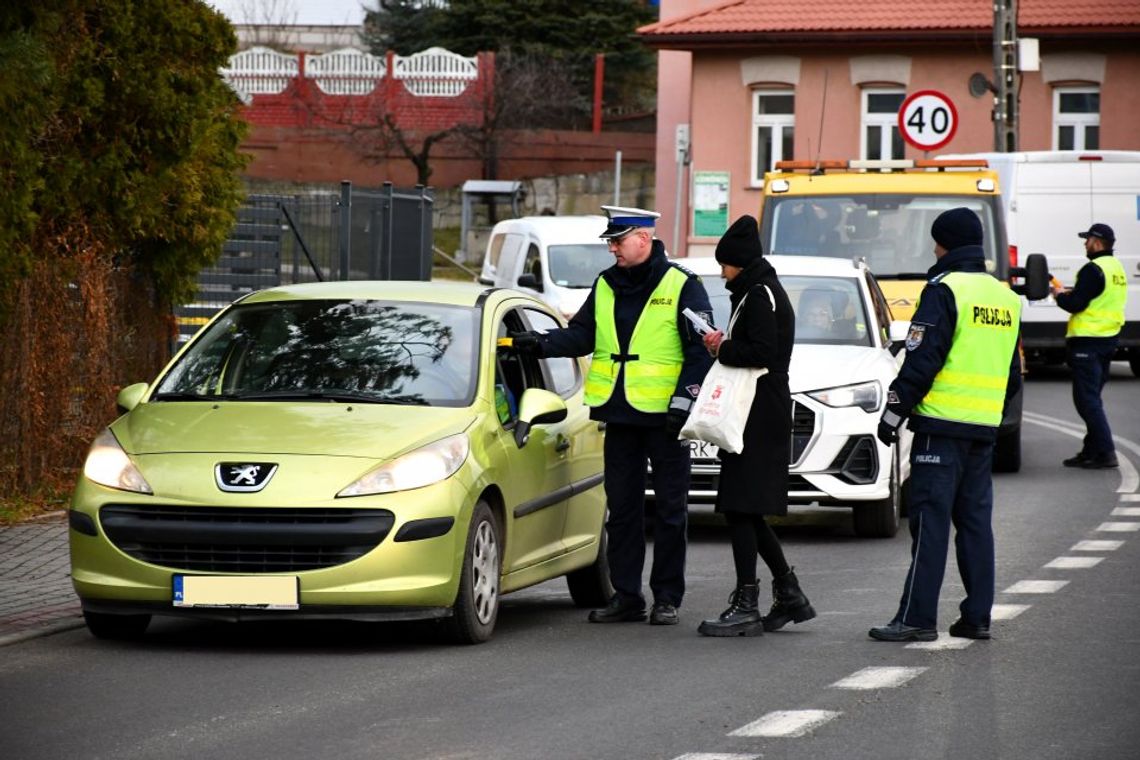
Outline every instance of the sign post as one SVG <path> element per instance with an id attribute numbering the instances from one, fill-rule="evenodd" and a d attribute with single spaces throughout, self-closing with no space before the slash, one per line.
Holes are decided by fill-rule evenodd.
<path id="1" fill-rule="evenodd" d="M 948 96 L 936 90 L 920 90 L 909 95 L 901 105 L 898 115 L 898 124 L 901 135 L 906 142 L 920 150 L 929 151 L 938 149 L 950 142 L 956 131 L 958 124 L 958 116 L 955 106 Z"/>

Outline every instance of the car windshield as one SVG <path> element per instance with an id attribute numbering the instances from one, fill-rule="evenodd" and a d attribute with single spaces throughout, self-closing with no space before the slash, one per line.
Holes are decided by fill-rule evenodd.
<path id="1" fill-rule="evenodd" d="M 548 248 L 549 267 L 551 279 L 555 284 L 563 287 L 582 288 L 590 288 L 598 274 L 614 264 L 614 258 L 609 252 L 607 245 L 603 243 L 553 245 Z"/>
<path id="2" fill-rule="evenodd" d="M 473 396 L 477 372 L 478 314 L 474 309 L 449 305 L 358 300 L 301 300 L 234 306 L 200 335 L 159 382 L 152 400 L 214 400 L 218 398 L 265 401 L 312 400 L 452 406 L 466 406 Z"/>
<path id="3" fill-rule="evenodd" d="M 851 278 L 792 275 L 778 277 L 789 297 L 796 315 L 796 327 L 795 344 L 807 344 L 873 346 L 865 305 L 856 279 Z M 723 331 L 728 326 L 731 308 L 724 280 L 718 277 L 703 277 L 702 281 L 710 298 L 716 326 Z"/>
<path id="4" fill-rule="evenodd" d="M 944 211 L 957 207 L 967 207 L 979 216 L 984 230 L 983 244 L 988 272 L 997 272 L 999 243 L 996 236 L 995 207 L 989 197 L 875 194 L 865 195 L 790 196 L 766 198 L 762 231 L 764 250 L 773 254 L 825 256 L 848 259 L 863 258 L 877 278 L 923 278 L 933 262 L 933 241 L 929 233 L 934 219 Z"/>

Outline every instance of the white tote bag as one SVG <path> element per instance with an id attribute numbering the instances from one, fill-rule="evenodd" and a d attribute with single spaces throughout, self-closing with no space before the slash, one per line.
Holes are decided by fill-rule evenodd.
<path id="1" fill-rule="evenodd" d="M 765 368 L 730 367 L 716 361 L 703 380 L 699 394 L 680 433 L 681 438 L 708 442 L 729 453 L 740 453 L 743 448 L 743 434 L 755 395 L 757 379 L 769 371 Z M 730 336 L 736 319 L 743 310 L 745 295 L 729 323 L 725 336 Z M 765 287 L 773 304 L 771 292 Z"/>

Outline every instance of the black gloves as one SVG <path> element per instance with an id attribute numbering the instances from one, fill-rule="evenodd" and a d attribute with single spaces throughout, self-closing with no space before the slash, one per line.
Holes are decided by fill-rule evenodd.
<path id="1" fill-rule="evenodd" d="M 672 439 L 676 439 L 689 416 L 689 412 L 676 408 L 669 408 L 666 415 L 665 430 L 666 434 Z"/>
<path id="2" fill-rule="evenodd" d="M 517 352 L 523 354 L 531 354 L 540 355 L 541 351 L 540 343 L 537 334 L 533 332 L 523 332 L 510 335 L 512 339 L 512 348 Z"/>
<path id="3" fill-rule="evenodd" d="M 893 426 L 889 423 L 884 414 L 884 418 L 880 420 L 877 430 L 877 436 L 880 441 L 889 446 L 897 442 L 899 437 L 898 428 L 901 423 L 901 419 L 897 420 Z"/>

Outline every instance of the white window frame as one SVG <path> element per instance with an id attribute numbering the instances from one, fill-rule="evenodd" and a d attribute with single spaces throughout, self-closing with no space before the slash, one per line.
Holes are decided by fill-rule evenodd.
<path id="1" fill-rule="evenodd" d="M 1086 133 L 1086 128 L 1090 126 L 1100 127 L 1100 113 L 1062 113 L 1060 107 L 1062 94 L 1093 93 L 1100 94 L 1100 86 L 1092 85 L 1055 87 L 1053 97 L 1053 115 L 1052 150 L 1060 150 L 1060 131 L 1063 126 L 1074 127 L 1074 138 L 1073 151 L 1079 151 L 1088 149 L 1085 143 Z"/>
<path id="2" fill-rule="evenodd" d="M 753 90 L 751 102 L 752 123 L 751 128 L 750 177 L 751 186 L 760 188 L 763 184 L 763 172 L 758 170 L 757 166 L 759 147 L 758 130 L 763 127 L 772 129 L 772 150 L 767 171 L 774 170 L 775 162 L 783 160 L 791 160 L 793 156 L 783 156 L 784 130 L 790 130 L 794 141 L 795 118 L 794 113 L 795 90 L 787 88 Z M 793 100 L 793 114 L 759 114 L 759 99 L 765 96 L 791 96 Z"/>
<path id="3" fill-rule="evenodd" d="M 892 155 L 893 135 L 898 128 L 898 114 L 874 113 L 869 112 L 869 96 L 874 95 L 901 95 L 905 100 L 906 90 L 902 87 L 876 87 L 874 88 L 864 88 L 861 93 L 861 116 L 859 136 L 860 144 L 860 158 L 869 159 L 867 136 L 867 129 L 871 126 L 877 126 L 881 127 L 880 136 L 880 159 L 902 159 L 905 155 Z"/>

